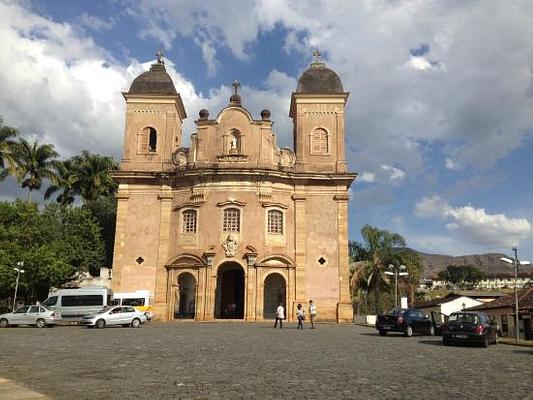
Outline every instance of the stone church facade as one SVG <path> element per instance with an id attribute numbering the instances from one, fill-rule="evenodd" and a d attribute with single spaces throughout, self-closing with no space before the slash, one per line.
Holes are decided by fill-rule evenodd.
<path id="1" fill-rule="evenodd" d="M 296 90 L 292 95 L 289 114 L 293 121 L 294 149 L 277 147 L 270 111 L 264 109 L 256 120 L 243 105 L 236 82 L 228 105 L 212 118 L 207 110 L 200 111 L 189 149 L 182 147 L 182 123 L 187 114 L 181 98 L 160 59 L 132 82 L 129 92 L 123 93 L 126 103 L 126 114 L 123 156 L 120 167 L 113 175 L 119 185 L 112 287 L 118 292 L 148 289 L 153 293 L 153 306 L 158 319 L 193 318 L 199 321 L 228 318 L 257 321 L 273 318 L 278 303 L 284 304 L 288 320 L 294 319 L 296 305 L 312 299 L 317 304 L 319 320 L 352 321 L 352 311 L 349 290 L 348 237 L 348 190 L 356 175 L 346 172 L 344 110 L 348 96 L 338 75 L 317 59 L 301 76 Z"/>

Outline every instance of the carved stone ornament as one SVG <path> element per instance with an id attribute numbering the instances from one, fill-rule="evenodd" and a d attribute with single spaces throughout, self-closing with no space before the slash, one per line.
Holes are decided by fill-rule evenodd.
<path id="1" fill-rule="evenodd" d="M 222 246 L 224 249 L 226 257 L 230 257 L 231 258 L 235 257 L 236 252 L 238 247 L 238 243 L 236 239 L 230 234 L 222 244 Z"/>
<path id="2" fill-rule="evenodd" d="M 289 148 L 286 147 L 279 150 L 279 164 L 282 166 L 286 167 L 290 167 L 294 166 L 295 162 L 295 154 L 293 150 Z"/>
<path id="3" fill-rule="evenodd" d="M 188 149 L 182 148 L 181 148 L 174 152 L 174 153 L 172 157 L 172 161 L 174 165 L 175 165 L 179 168 L 185 168 L 187 164 L 188 156 Z"/>

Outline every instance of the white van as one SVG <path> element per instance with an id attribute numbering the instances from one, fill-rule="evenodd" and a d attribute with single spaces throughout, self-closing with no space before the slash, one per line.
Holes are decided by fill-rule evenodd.
<path id="1" fill-rule="evenodd" d="M 153 297 L 150 291 L 146 290 L 138 290 L 133 292 L 118 292 L 114 293 L 113 300 L 113 305 L 118 306 L 118 305 L 125 306 L 132 306 L 139 311 L 144 312 L 148 319 L 148 321 L 152 319 L 154 315 L 152 307 Z"/>
<path id="2" fill-rule="evenodd" d="M 80 320 L 85 315 L 89 313 L 98 311 L 104 307 L 112 304 L 113 294 L 111 289 L 104 287 L 85 287 L 76 289 L 59 289 L 53 292 L 49 297 L 42 305 L 50 309 L 59 311 L 63 319 Z"/>

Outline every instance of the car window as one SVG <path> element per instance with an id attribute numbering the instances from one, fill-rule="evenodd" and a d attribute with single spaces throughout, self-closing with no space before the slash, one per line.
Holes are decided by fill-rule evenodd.
<path id="1" fill-rule="evenodd" d="M 120 313 L 122 312 L 122 308 L 120 307 L 118 307 L 111 311 L 112 314 Z"/>
<path id="2" fill-rule="evenodd" d="M 53 306 L 57 304 L 58 296 L 53 296 L 49 298 L 42 304 L 45 306 Z"/>
<path id="3" fill-rule="evenodd" d="M 38 313 L 39 311 L 39 307 L 37 306 L 33 306 L 31 307 L 30 308 L 29 313 Z"/>
<path id="4" fill-rule="evenodd" d="M 125 307 L 124 310 L 124 312 L 135 312 L 135 309 L 132 307 Z"/>
<path id="5" fill-rule="evenodd" d="M 28 306 L 24 306 L 20 308 L 15 311 L 15 314 L 24 313 L 26 313 L 29 309 L 30 307 Z"/>
<path id="6" fill-rule="evenodd" d="M 44 307 L 40 307 L 39 310 L 39 312 L 43 313 L 47 311 Z"/>
<path id="7" fill-rule="evenodd" d="M 456 321 L 462 323 L 477 323 L 478 321 L 477 315 L 473 314 L 453 314 L 449 316 L 449 321 Z"/>

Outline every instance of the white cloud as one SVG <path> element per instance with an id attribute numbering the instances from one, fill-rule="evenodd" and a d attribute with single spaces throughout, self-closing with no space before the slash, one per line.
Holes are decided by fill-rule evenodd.
<path id="1" fill-rule="evenodd" d="M 446 158 L 445 163 L 445 167 L 448 169 L 453 170 L 457 170 L 461 168 L 460 165 L 455 162 L 450 158 Z"/>
<path id="2" fill-rule="evenodd" d="M 400 169 L 393 166 L 383 164 L 379 167 L 384 171 L 385 171 L 390 174 L 389 175 L 389 179 L 391 182 L 400 181 L 404 180 L 404 179 L 406 175 L 404 171 Z"/>
<path id="3" fill-rule="evenodd" d="M 114 21 L 112 20 L 107 21 L 102 19 L 98 17 L 87 13 L 82 13 L 78 18 L 79 24 L 85 27 L 96 31 L 109 30 L 115 25 Z"/>
<path id="4" fill-rule="evenodd" d="M 375 174 L 373 173 L 368 172 L 364 172 L 362 173 L 361 173 L 358 179 L 359 180 L 363 182 L 375 182 Z"/>
<path id="5" fill-rule="evenodd" d="M 512 218 L 500 213 L 493 214 L 489 213 L 483 208 L 477 208 L 470 205 L 459 207 L 454 207 L 438 196 L 423 197 L 415 206 L 415 214 L 421 217 L 434 217 L 453 221 L 445 225 L 450 232 L 457 233 L 463 239 L 475 244 L 490 247 L 508 248 L 531 236 L 532 230 L 531 222 L 524 218 Z"/>

